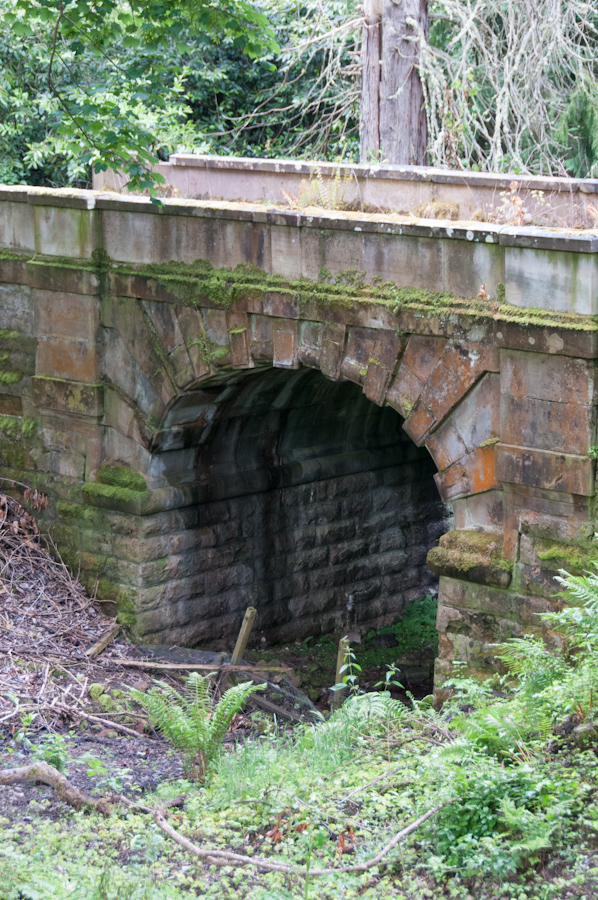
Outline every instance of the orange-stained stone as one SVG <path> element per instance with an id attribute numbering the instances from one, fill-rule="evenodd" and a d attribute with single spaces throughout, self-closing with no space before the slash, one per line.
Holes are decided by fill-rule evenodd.
<path id="1" fill-rule="evenodd" d="M 433 370 L 444 349 L 446 342 L 445 338 L 427 337 L 413 334 L 409 339 L 402 361 L 402 366 L 404 366 L 417 376 L 419 380 L 425 382 Z"/>
<path id="2" fill-rule="evenodd" d="M 442 498 L 446 501 L 459 497 L 480 493 L 501 487 L 495 476 L 494 446 L 477 449 L 463 458 L 457 463 L 450 467 L 443 473 L 435 475 L 435 479 Z"/>
<path id="3" fill-rule="evenodd" d="M 276 325 L 273 330 L 273 345 L 274 359 L 273 363 L 275 367 L 290 368 L 298 368 L 296 357 L 297 353 L 298 336 L 296 323 L 286 323 L 283 325 Z"/>
<path id="4" fill-rule="evenodd" d="M 420 400 L 416 404 L 411 414 L 404 423 L 403 428 L 419 447 L 424 442 L 425 436 L 435 422 L 435 418 L 424 406 Z"/>

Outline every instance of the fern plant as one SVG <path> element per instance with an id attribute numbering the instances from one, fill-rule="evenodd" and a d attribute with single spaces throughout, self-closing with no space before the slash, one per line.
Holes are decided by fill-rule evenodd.
<path id="1" fill-rule="evenodd" d="M 129 693 L 149 714 L 152 723 L 176 749 L 183 753 L 185 771 L 192 780 L 204 782 L 209 766 L 219 753 L 222 739 L 233 717 L 243 706 L 250 694 L 265 687 L 247 682 L 228 688 L 217 702 L 209 675 L 202 676 L 192 671 L 187 680 L 183 695 L 162 680 L 146 694 L 132 688 Z"/>

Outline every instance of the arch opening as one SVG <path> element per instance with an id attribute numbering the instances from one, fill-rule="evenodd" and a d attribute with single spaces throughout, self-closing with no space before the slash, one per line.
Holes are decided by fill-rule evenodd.
<path id="1" fill-rule="evenodd" d="M 259 611 L 253 639 L 269 645 L 328 634 L 365 631 L 398 621 L 413 601 L 437 590 L 437 578 L 426 566 L 427 550 L 451 527 L 452 513 L 440 497 L 434 480 L 436 468 L 427 450 L 416 446 L 402 428 L 403 420 L 393 408 L 375 406 L 353 382 L 333 382 L 311 369 L 288 370 L 271 368 L 224 372 L 204 382 L 173 404 L 152 447 L 154 475 L 170 484 L 192 483 L 199 486 L 202 500 L 186 527 L 194 532 L 195 595 L 186 600 L 177 625 L 168 631 L 168 640 L 189 646 L 231 647 L 244 609 L 251 604 Z"/>

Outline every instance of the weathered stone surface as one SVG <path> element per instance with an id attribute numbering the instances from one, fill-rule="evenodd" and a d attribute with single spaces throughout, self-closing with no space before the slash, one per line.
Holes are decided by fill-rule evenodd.
<path id="1" fill-rule="evenodd" d="M 166 202 L 158 213 L 145 198 L 101 198 L 89 192 L 63 193 L 17 187 L 3 190 L 0 232 L 0 406 L 3 422 L 0 458 L 4 475 L 47 488 L 60 539 L 101 595 L 136 632 L 158 640 L 231 642 L 247 604 L 259 607 L 261 633 L 272 641 L 389 621 L 436 581 L 424 558 L 449 524 L 434 483 L 452 505 L 459 534 L 442 540 L 429 559 L 442 575 L 439 620 L 444 675 L 452 658 L 466 658 L 475 672 L 494 665 L 491 643 L 537 627 L 537 612 L 552 602 L 556 565 L 574 566 L 596 530 L 594 503 L 597 334 L 595 321 L 596 237 L 452 222 L 417 222 L 361 213 L 256 209 L 227 203 Z M 127 493 L 94 477 L 107 458 L 142 472 L 149 489 Z"/>

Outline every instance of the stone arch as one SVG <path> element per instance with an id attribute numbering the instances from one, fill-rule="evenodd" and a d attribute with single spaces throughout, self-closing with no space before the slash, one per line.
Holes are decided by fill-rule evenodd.
<path id="1" fill-rule="evenodd" d="M 495 449 L 500 433 L 500 396 L 498 348 L 479 327 L 466 332 L 433 326 L 429 319 L 421 319 L 421 333 L 400 334 L 395 317 L 389 317 L 385 310 L 368 310 L 366 315 L 341 315 L 334 309 L 314 320 L 300 319 L 296 308 L 286 300 L 271 304 L 267 314 L 262 304 L 256 312 L 181 305 L 161 299 L 142 299 L 127 297 L 113 302 L 112 328 L 105 330 L 104 367 L 108 390 L 104 458 L 124 458 L 148 471 L 152 452 L 173 442 L 190 446 L 201 427 L 207 427 L 206 412 L 187 422 L 176 421 L 176 416 L 205 380 L 212 380 L 218 373 L 267 367 L 293 370 L 302 367 L 317 369 L 332 381 L 350 381 L 362 387 L 364 395 L 377 406 L 391 405 L 404 419 L 404 429 L 417 446 L 426 446 L 438 469 L 436 479 L 441 498 L 454 504 L 458 527 L 499 530 L 502 526 L 501 486 L 495 475 Z M 157 472 L 148 472 L 158 488 L 167 486 Z"/>
<path id="2" fill-rule="evenodd" d="M 213 427 L 220 404 L 242 379 L 259 377 L 268 370 L 316 370 L 336 385 L 354 383 L 370 405 L 394 409 L 403 420 L 403 428 L 415 446 L 427 449 L 437 470 L 434 476 L 441 499 L 452 504 L 457 527 L 490 531 L 497 543 L 502 521 L 502 493 L 494 472 L 494 450 L 499 434 L 499 384 L 497 348 L 477 326 L 465 331 L 421 319 L 421 331 L 404 334 L 397 329 L 397 317 L 369 303 L 366 310 L 323 309 L 309 318 L 285 298 L 254 304 L 248 299 L 243 310 L 183 304 L 174 296 L 161 294 L 144 279 L 135 296 L 112 297 L 109 324 L 104 330 L 104 375 L 106 390 L 102 459 L 125 462 L 143 473 L 150 489 L 123 509 L 143 515 L 139 528 L 147 530 L 150 515 L 159 518 L 162 532 L 179 534 L 160 542 L 159 573 L 147 537 L 136 551 L 136 620 L 139 632 L 181 642 L 181 629 L 164 627 L 165 608 L 181 621 L 188 617 L 190 600 L 199 589 L 197 578 L 170 548 L 184 545 L 188 553 L 191 530 L 202 527 L 196 506 L 214 501 L 214 473 L 197 474 L 197 450 Z M 95 505 L 111 506 L 111 500 L 84 489 L 84 496 Z"/>

